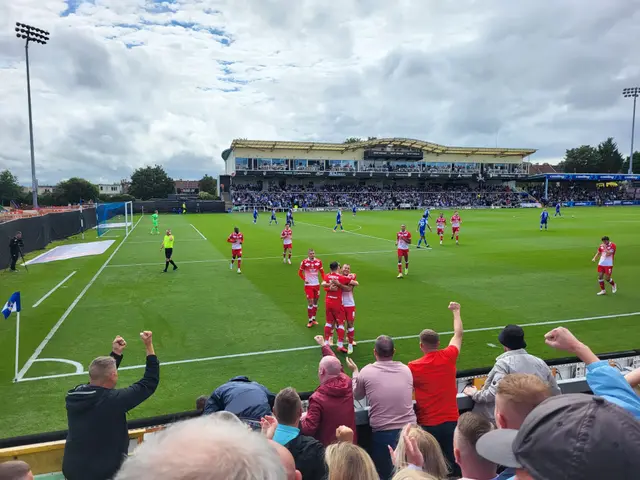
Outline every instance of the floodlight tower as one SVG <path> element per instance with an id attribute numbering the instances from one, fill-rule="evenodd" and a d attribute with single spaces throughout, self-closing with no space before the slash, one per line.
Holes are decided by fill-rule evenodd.
<path id="1" fill-rule="evenodd" d="M 35 166 L 34 148 L 31 98 L 29 60 L 29 42 L 33 42 L 45 45 L 49 39 L 49 32 L 43 30 L 23 23 L 16 22 L 15 32 L 17 37 L 25 40 L 26 71 L 27 77 L 28 110 L 29 118 L 30 147 L 32 178 L 32 190 L 33 208 L 38 208 L 36 171 Z"/>
<path id="2" fill-rule="evenodd" d="M 631 142 L 631 151 L 630 155 L 629 164 L 628 174 L 633 174 L 633 164 L 634 142 L 635 121 L 636 105 L 636 101 L 640 94 L 640 87 L 624 88 L 623 91 L 623 96 L 626 98 L 633 98 L 633 115 L 632 119 Z"/>

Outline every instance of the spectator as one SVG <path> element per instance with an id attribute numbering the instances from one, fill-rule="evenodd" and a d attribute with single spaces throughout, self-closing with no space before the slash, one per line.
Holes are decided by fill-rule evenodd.
<path id="1" fill-rule="evenodd" d="M 251 381 L 245 376 L 238 376 L 233 378 L 213 391 L 206 403 L 204 410 L 205 415 L 220 411 L 227 411 L 233 413 L 241 419 L 250 421 L 259 422 L 264 416 L 271 415 L 271 409 L 275 396 L 264 386 L 257 382 Z"/>
<path id="2" fill-rule="evenodd" d="M 347 363 L 352 372 L 353 392 L 355 400 L 360 400 L 366 397 L 369 405 L 369 423 L 373 431 L 372 440 L 372 458 L 379 474 L 382 479 L 390 478 L 393 468 L 388 451 L 388 446 L 396 448 L 399 435 L 405 425 L 416 423 L 412 397 L 413 391 L 413 380 L 411 372 L 408 367 L 401 362 L 393 361 L 395 350 L 393 341 L 390 336 L 382 335 L 376 339 L 374 350 L 375 363 L 365 366 L 361 372 L 351 358 L 347 357 Z"/>
<path id="3" fill-rule="evenodd" d="M 293 457 L 291 453 L 288 449 L 272 440 L 269 440 L 269 444 L 275 449 L 278 454 L 281 463 L 285 471 L 286 480 L 301 480 L 302 476 L 300 471 L 296 469 L 296 465 Z"/>
<path id="4" fill-rule="evenodd" d="M 326 468 L 324 460 L 325 454 L 324 446 L 313 437 L 302 435 L 299 428 L 300 420 L 302 413 L 302 402 L 295 389 L 289 387 L 280 391 L 276 397 L 274 407 L 274 412 L 277 425 L 272 439 L 290 451 L 295 461 L 296 468 L 302 473 L 302 477 L 307 480 L 323 480 L 326 475 Z"/>
<path id="5" fill-rule="evenodd" d="M 413 468 L 408 468 L 408 467 L 399 471 L 393 476 L 392 480 L 441 480 L 421 470 L 417 470 Z"/>
<path id="6" fill-rule="evenodd" d="M 374 463 L 364 449 L 354 444 L 349 442 L 339 442 L 329 446 L 326 451 L 326 461 L 328 473 L 327 480 L 379 480 Z"/>
<path id="7" fill-rule="evenodd" d="M 553 480 L 592 480 L 637 478 L 640 470 L 640 457 L 637 452 L 640 441 L 640 423 L 627 411 L 600 397 L 583 394 L 565 394 L 551 397 L 534 409 L 526 418 L 519 431 L 510 429 L 498 429 L 484 435 L 477 443 L 477 452 L 490 461 L 516 469 L 516 478 L 522 480 L 540 479 Z"/>
<path id="8" fill-rule="evenodd" d="M 436 439 L 429 433 L 417 425 L 406 425 L 400 435 L 397 448 L 393 451 L 389 446 L 389 452 L 394 466 L 397 471 L 405 468 L 411 466 L 419 468 L 423 471 L 440 479 L 448 478 L 450 469 L 440 446 Z"/>
<path id="9" fill-rule="evenodd" d="M 288 478 L 278 453 L 263 436 L 250 430 L 244 425 L 238 422 L 231 422 L 215 416 L 191 419 L 171 425 L 165 430 L 152 436 L 137 448 L 134 455 L 125 461 L 115 480 L 226 480 L 230 479 L 245 480 L 281 480 Z"/>
<path id="10" fill-rule="evenodd" d="M 301 418 L 301 434 L 316 438 L 326 447 L 336 440 L 336 431 L 338 427 L 343 425 L 348 427 L 355 432 L 355 417 L 352 381 L 342 370 L 342 365 L 328 345 L 324 345 L 324 338 L 320 335 L 313 337 L 321 347 L 323 357 L 319 364 L 318 373 L 320 384 L 309 399 L 308 413 Z"/>
<path id="11" fill-rule="evenodd" d="M 439 350 L 440 344 L 439 334 L 432 330 L 423 330 L 420 335 L 420 347 L 425 356 L 408 364 L 413 376 L 418 424 L 434 436 L 440 445 L 447 460 L 452 467 L 453 475 L 461 475 L 453 454 L 453 438 L 456 425 L 459 415 L 457 398 L 456 362 L 461 349 L 463 334 L 463 327 L 459 303 L 451 302 L 448 307 L 453 313 L 453 326 L 454 334 L 446 348 Z"/>
<path id="12" fill-rule="evenodd" d="M 495 395 L 498 384 L 505 375 L 513 373 L 526 373 L 536 375 L 549 385 L 553 395 L 561 393 L 556 381 L 550 369 L 543 360 L 527 353 L 523 329 L 516 325 L 507 325 L 500 333 L 498 337 L 499 342 L 503 345 L 505 353 L 497 357 L 495 365 L 489 373 L 485 383 L 480 390 L 472 386 L 465 387 L 464 393 L 472 398 L 475 403 L 473 411 L 483 415 L 495 423 L 494 413 L 495 409 Z"/>
<path id="13" fill-rule="evenodd" d="M 62 469 L 65 478 L 70 480 L 91 478 L 92 480 L 109 479 L 117 472 L 128 452 L 129 441 L 126 414 L 153 394 L 159 384 L 159 364 L 152 342 L 152 332 L 144 331 L 140 335 L 146 350 L 146 366 L 143 378 L 129 387 L 122 389 L 115 389 L 118 378 L 118 368 L 122 360 L 126 341 L 118 335 L 112 343 L 112 351 L 110 357 L 97 357 L 89 367 L 90 384 L 80 385 L 69 391 L 66 397 L 66 404 L 68 424 L 68 433 L 65 445 Z"/>
<path id="14" fill-rule="evenodd" d="M 205 408 L 208 397 L 205 395 L 200 395 L 196 400 L 196 410 L 200 412 L 204 412 L 204 408 Z"/>
<path id="15" fill-rule="evenodd" d="M 496 477 L 497 465 L 485 459 L 479 455 L 476 450 L 477 441 L 485 434 L 493 430 L 493 426 L 489 420 L 482 416 L 471 412 L 466 412 L 460 416 L 454 435 L 454 454 L 456 461 L 462 472 L 463 479 L 472 480 L 492 480 Z"/>
<path id="16" fill-rule="evenodd" d="M 601 360 L 592 352 L 590 348 L 578 340 L 568 329 L 561 327 L 552 330 L 545 335 L 545 342 L 551 347 L 568 352 L 576 356 L 586 364 L 587 371 L 586 378 L 588 384 L 594 395 L 598 395 L 628 411 L 640 420 L 640 398 L 633 389 L 631 384 L 635 383 L 640 371 L 631 372 L 626 378 L 618 371 L 609 365 L 607 361 Z"/>
<path id="17" fill-rule="evenodd" d="M 0 480 L 33 480 L 34 478 L 30 466 L 26 462 L 18 460 L 12 460 L 0 464 Z"/>

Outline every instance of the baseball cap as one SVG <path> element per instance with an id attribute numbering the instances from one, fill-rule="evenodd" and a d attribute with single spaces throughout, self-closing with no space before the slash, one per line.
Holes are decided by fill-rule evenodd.
<path id="1" fill-rule="evenodd" d="M 521 326 L 510 324 L 505 327 L 500 333 L 498 337 L 499 342 L 506 347 L 512 350 L 514 350 L 526 348 L 527 345 L 524 339 L 524 331 Z"/>
<path id="2" fill-rule="evenodd" d="M 632 414 L 600 397 L 583 394 L 566 394 L 552 397 L 544 401 L 527 416 L 520 430 L 502 429 L 492 431 L 482 436 L 476 444 L 477 452 L 487 460 L 508 467 L 525 469 L 531 476 L 539 480 L 590 480 L 638 478 L 640 470 L 640 456 L 637 449 L 640 444 L 640 424 Z"/>

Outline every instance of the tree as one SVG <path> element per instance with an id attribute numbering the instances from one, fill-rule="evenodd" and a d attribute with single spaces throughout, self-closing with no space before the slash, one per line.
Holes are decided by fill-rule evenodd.
<path id="1" fill-rule="evenodd" d="M 602 173 L 618 173 L 621 171 L 624 160 L 623 156 L 621 155 L 613 138 L 609 137 L 598 145 L 598 153 L 600 157 L 600 162 L 599 169 L 595 172 Z"/>
<path id="2" fill-rule="evenodd" d="M 218 198 L 218 196 L 214 194 L 203 191 L 200 191 L 198 195 L 198 199 L 201 200 L 217 200 Z"/>
<path id="3" fill-rule="evenodd" d="M 596 168 L 599 168 L 601 161 L 598 150 L 588 145 L 581 145 L 583 146 L 567 150 L 564 159 L 563 163 L 564 172 L 569 173 L 576 173 L 597 172 Z"/>
<path id="4" fill-rule="evenodd" d="M 56 184 L 54 192 L 54 196 L 59 204 L 78 203 L 82 200 L 86 201 L 98 199 L 99 191 L 97 186 L 84 179 L 76 177 L 74 177 Z"/>
<path id="5" fill-rule="evenodd" d="M 3 170 L 5 171 L 0 172 L 0 202 L 3 200 L 16 200 L 22 197 L 22 189 L 18 183 L 18 178 L 8 170 Z"/>
<path id="6" fill-rule="evenodd" d="M 369 136 L 367 139 L 367 141 L 377 140 L 377 137 L 373 136 Z"/>
<path id="7" fill-rule="evenodd" d="M 636 151 L 633 155 L 632 173 L 636 174 L 640 174 L 640 152 Z M 622 173 L 628 173 L 629 169 L 629 156 L 626 156 L 622 168 Z"/>
<path id="8" fill-rule="evenodd" d="M 137 169 L 131 177 L 131 183 L 129 193 L 138 199 L 147 200 L 153 198 L 165 198 L 170 194 L 174 192 L 175 186 L 175 182 L 167 174 L 161 166 L 157 165 L 153 167 L 146 167 Z"/>
<path id="9" fill-rule="evenodd" d="M 199 185 L 199 191 L 208 193 L 212 195 L 217 195 L 217 180 L 207 174 L 205 174 L 201 180 L 200 178 Z"/>
<path id="10" fill-rule="evenodd" d="M 348 137 L 343 143 L 347 144 L 354 143 L 358 143 L 363 141 L 361 138 L 357 137 Z"/>

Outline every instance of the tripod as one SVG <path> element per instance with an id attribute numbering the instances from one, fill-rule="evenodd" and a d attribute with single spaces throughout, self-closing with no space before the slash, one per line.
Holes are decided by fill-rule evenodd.
<path id="1" fill-rule="evenodd" d="M 23 265 L 26 271 L 28 272 L 27 264 L 25 259 L 21 248 L 19 248 L 19 253 L 21 258 L 23 262 Z"/>

